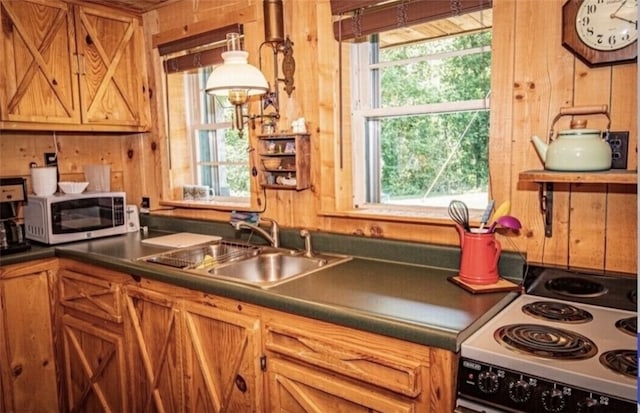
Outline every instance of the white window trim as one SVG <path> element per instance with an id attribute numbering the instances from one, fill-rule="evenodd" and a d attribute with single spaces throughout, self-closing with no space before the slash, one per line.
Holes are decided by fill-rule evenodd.
<path id="1" fill-rule="evenodd" d="M 405 206 L 386 204 L 370 203 L 366 202 L 366 188 L 365 178 L 366 165 L 365 128 L 366 118 L 403 116 L 481 110 L 490 110 L 490 98 L 456 102 L 451 102 L 384 108 L 373 108 L 367 103 L 371 102 L 370 87 L 368 87 L 370 70 L 398 65 L 465 55 L 487 51 L 487 47 L 481 47 L 430 55 L 390 62 L 382 62 L 370 64 L 370 49 L 369 42 L 351 44 L 351 57 L 359 63 L 351 66 L 352 104 L 353 109 L 351 115 L 353 170 L 353 206 L 363 213 L 365 209 L 370 213 L 382 215 L 394 215 L 419 217 L 423 216 L 432 218 L 438 215 L 439 207 Z"/>

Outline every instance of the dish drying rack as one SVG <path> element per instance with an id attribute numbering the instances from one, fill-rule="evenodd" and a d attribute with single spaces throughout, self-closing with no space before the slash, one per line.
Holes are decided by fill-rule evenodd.
<path id="1" fill-rule="evenodd" d="M 222 241 L 218 243 L 191 247 L 186 249 L 174 250 L 141 259 L 144 261 L 169 266 L 175 268 L 186 270 L 191 269 L 208 269 L 228 262 L 257 254 L 259 251 L 260 247 L 242 243 L 238 243 L 227 241 Z"/>

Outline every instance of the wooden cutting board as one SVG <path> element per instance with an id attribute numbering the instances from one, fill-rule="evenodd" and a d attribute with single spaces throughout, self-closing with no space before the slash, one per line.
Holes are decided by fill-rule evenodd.
<path id="1" fill-rule="evenodd" d="M 219 241 L 222 239 L 220 236 L 208 235 L 184 232 L 169 235 L 150 238 L 141 241 L 143 244 L 158 246 L 174 248 L 180 248 L 189 247 L 201 244 Z"/>

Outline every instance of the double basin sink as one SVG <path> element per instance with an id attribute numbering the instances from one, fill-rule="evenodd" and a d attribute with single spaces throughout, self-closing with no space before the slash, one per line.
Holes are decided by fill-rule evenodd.
<path id="1" fill-rule="evenodd" d="M 338 254 L 314 253 L 307 253 L 303 251 L 223 241 L 191 247 L 170 250 L 138 259 L 144 262 L 172 267 L 192 274 L 257 286 L 263 288 L 270 288 L 317 271 L 349 261 L 352 257 Z"/>

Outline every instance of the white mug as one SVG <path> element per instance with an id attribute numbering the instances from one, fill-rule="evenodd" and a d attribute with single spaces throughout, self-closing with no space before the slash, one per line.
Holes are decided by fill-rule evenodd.
<path id="1" fill-rule="evenodd" d="M 54 194 L 57 189 L 57 167 L 53 166 L 54 167 L 37 167 L 31 168 L 31 175 L 33 192 L 39 196 L 49 196 Z"/>
<path id="2" fill-rule="evenodd" d="M 183 200 L 205 201 L 209 201 L 214 195 L 214 190 L 206 185 L 183 185 Z"/>

